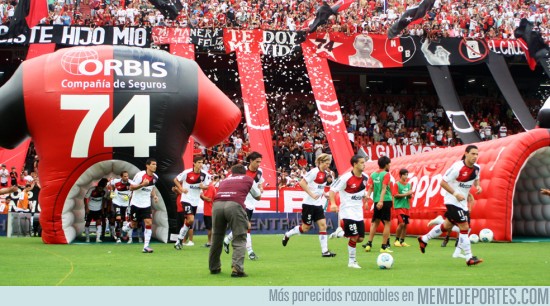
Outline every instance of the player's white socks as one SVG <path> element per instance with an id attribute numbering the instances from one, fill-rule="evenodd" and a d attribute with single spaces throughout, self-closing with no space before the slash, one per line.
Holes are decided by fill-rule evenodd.
<path id="1" fill-rule="evenodd" d="M 249 233 L 247 233 L 246 238 L 246 247 L 250 254 L 251 251 L 252 253 L 252 245 L 251 234 Z"/>
<path id="2" fill-rule="evenodd" d="M 122 231 L 126 232 L 126 233 L 130 234 L 132 230 L 132 227 L 128 225 L 130 224 L 128 222 L 124 222 L 123 226 L 122 227 Z"/>
<path id="3" fill-rule="evenodd" d="M 472 256 L 470 238 L 469 240 L 468 234 L 460 234 L 459 237 L 459 242 L 458 246 L 464 251 L 465 255 L 466 261 L 470 259 Z"/>
<path id="4" fill-rule="evenodd" d="M 182 240 L 186 237 L 185 236 L 189 230 L 189 228 L 185 223 L 184 225 L 180 230 L 178 237 L 178 239 Z"/>
<path id="5" fill-rule="evenodd" d="M 285 234 L 286 237 L 290 237 L 296 235 L 300 235 L 302 233 L 300 224 L 296 226 L 287 232 Z"/>
<path id="6" fill-rule="evenodd" d="M 422 241 L 426 243 L 431 239 L 439 237 L 441 235 L 442 231 L 441 229 L 442 225 L 438 225 L 434 227 L 426 234 L 427 235 L 422 236 Z"/>
<path id="7" fill-rule="evenodd" d="M 224 237 L 224 243 L 228 244 L 232 241 L 233 237 L 233 236 L 232 232 L 228 232 L 230 233 Z"/>
<path id="8" fill-rule="evenodd" d="M 321 247 L 322 253 L 324 253 L 328 251 L 328 234 L 327 236 L 326 232 L 320 232 L 319 235 L 319 239 Z"/>
<path id="9" fill-rule="evenodd" d="M 90 232 L 89 227 L 85 227 L 85 232 L 86 238 L 89 238 L 89 234 Z"/>
<path id="10" fill-rule="evenodd" d="M 150 228 L 145 228 L 144 233 L 144 248 L 149 246 L 150 241 L 151 239 L 152 233 L 152 229 Z"/>
<path id="11" fill-rule="evenodd" d="M 356 242 L 354 242 L 350 241 L 348 244 L 348 253 L 349 263 L 353 263 L 356 262 Z"/>
<path id="12" fill-rule="evenodd" d="M 102 225 L 98 225 L 96 228 L 96 235 L 97 239 L 101 239 L 100 238 L 102 231 Z"/>

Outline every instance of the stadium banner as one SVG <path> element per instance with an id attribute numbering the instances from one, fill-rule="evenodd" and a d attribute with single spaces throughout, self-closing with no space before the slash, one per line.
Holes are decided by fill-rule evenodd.
<path id="1" fill-rule="evenodd" d="M 12 39 L 4 39 L 0 40 L 0 44 L 37 44 L 54 43 L 59 45 L 72 46 L 114 45 L 120 45 L 140 47 L 150 47 L 151 41 L 151 28 L 137 27 L 97 27 L 93 28 L 86 26 L 55 26 L 44 25 L 33 27 L 27 36 L 22 34 Z M 4 26 L 0 26 L 0 34 L 7 33 L 8 27 Z"/>
<path id="2" fill-rule="evenodd" d="M 204 51 L 224 52 L 225 50 L 223 36 L 223 30 L 220 28 L 208 28 L 204 29 L 198 28 L 190 29 L 190 33 L 191 43 L 195 45 L 199 50 Z"/>
<path id="3" fill-rule="evenodd" d="M 491 39 L 487 41 L 487 45 L 490 51 L 494 53 L 509 57 L 512 56 L 526 56 L 522 49 L 520 42 L 516 40 L 500 39 Z"/>
<path id="4" fill-rule="evenodd" d="M 178 44 L 191 44 L 191 37 L 190 33 L 191 29 L 187 28 L 157 27 L 152 27 L 152 40 L 155 45 Z"/>
<path id="5" fill-rule="evenodd" d="M 311 84 L 318 111 L 333 157 L 337 169 L 339 173 L 343 173 L 352 166 L 349 162 L 354 153 L 350 142 L 345 124 L 342 115 L 340 106 L 338 102 L 327 59 L 317 56 L 315 47 L 304 43 L 302 45 L 304 58 L 308 74 Z"/>
<path id="6" fill-rule="evenodd" d="M 535 121 L 530 111 L 521 95 L 511 74 L 508 65 L 503 57 L 495 53 L 489 53 L 489 59 L 486 63 L 496 83 L 508 104 L 524 129 L 529 130 L 535 128 Z"/>
<path id="7" fill-rule="evenodd" d="M 262 50 L 262 54 L 267 55 L 274 57 L 290 56 L 302 48 L 301 47 L 298 41 L 298 33 L 289 31 L 271 31 L 263 30 L 263 38 L 260 46 Z"/>
<path id="8" fill-rule="evenodd" d="M 412 155 L 439 150 L 445 149 L 450 147 L 442 146 L 414 145 L 394 145 L 377 144 L 373 145 L 362 146 L 362 147 L 368 155 L 370 160 L 377 160 L 383 156 L 387 156 L 391 159 L 405 156 Z"/>
<path id="9" fill-rule="evenodd" d="M 260 45 L 263 39 L 262 30 L 240 30 L 224 28 L 223 36 L 224 41 L 225 51 L 227 53 L 238 51 L 248 53 L 258 53 L 258 54 L 262 52 Z"/>
<path id="10" fill-rule="evenodd" d="M 250 143 L 250 147 L 251 151 L 256 151 L 263 155 L 261 165 L 265 182 L 275 187 L 276 183 L 275 159 L 273 149 L 271 145 L 272 134 L 269 121 L 268 107 L 267 105 L 263 73 L 262 69 L 261 56 L 259 52 L 246 52 L 237 50 L 236 54 L 244 107 L 244 113 L 246 120 Z"/>
<path id="11" fill-rule="evenodd" d="M 0 213 L 0 236 L 6 236 L 7 234 L 7 220 L 8 214 L 4 214 Z"/>
<path id="12" fill-rule="evenodd" d="M 301 45 L 304 47 L 313 48 L 315 56 L 319 56 L 341 64 L 366 68 L 385 68 L 402 67 L 407 55 L 411 55 L 410 50 L 403 50 L 400 44 L 400 39 L 389 40 L 385 35 L 373 34 L 374 35 L 360 34 L 349 36 L 343 33 L 329 33 L 315 32 L 307 36 L 306 41 Z"/>
<path id="13" fill-rule="evenodd" d="M 448 117 L 452 124 L 455 131 L 460 137 L 463 142 L 467 144 L 481 141 L 479 134 L 476 133 L 470 122 L 471 122 L 464 110 L 454 86 L 451 74 L 447 66 L 432 66 L 428 65 L 427 67 L 438 96 L 440 103 L 445 110 Z"/>
<path id="14" fill-rule="evenodd" d="M 403 65 L 406 66 L 419 66 L 434 65 L 432 66 L 464 65 L 482 63 L 487 60 L 489 49 L 485 40 L 476 39 L 448 38 L 432 41 L 415 36 L 400 39 L 401 50 L 408 50 L 411 54 Z"/>
<path id="15" fill-rule="evenodd" d="M 250 221 L 252 234 L 281 234 L 302 223 L 301 218 L 301 213 L 258 213 L 255 211 Z M 338 214 L 333 212 L 327 212 L 325 213 L 327 228 L 328 232 L 333 232 L 338 226 Z M 195 236 L 198 235 L 206 234 L 206 229 L 204 223 L 204 218 L 203 214 L 197 214 L 193 226 Z M 313 234 L 318 233 L 317 226 L 314 224 L 312 229 L 307 234 Z"/>

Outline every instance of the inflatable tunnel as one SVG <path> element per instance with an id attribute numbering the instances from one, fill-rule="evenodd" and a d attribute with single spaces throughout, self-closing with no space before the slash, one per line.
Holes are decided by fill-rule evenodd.
<path id="1" fill-rule="evenodd" d="M 220 143 L 234 131 L 241 119 L 241 112 L 229 98 L 207 78 L 195 62 L 159 50 L 114 46 L 96 46 L 67 48 L 23 62 L 9 81 L 0 88 L 0 128 L 5 131 L 0 137 L 0 147 L 13 148 L 30 136 L 41 159 L 38 169 L 42 187 L 40 194 L 42 238 L 45 243 L 69 243 L 82 233 L 84 222 L 83 196 L 86 190 L 102 177 L 117 177 L 123 169 L 132 175 L 145 168 L 145 162 L 150 156 L 156 159 L 159 179 L 156 184 L 160 200 L 153 208 L 153 237 L 166 243 L 170 231 L 176 228 L 176 196 L 171 190 L 174 177 L 183 170 L 182 155 L 191 136 L 207 147 Z"/>
<path id="2" fill-rule="evenodd" d="M 480 180 L 483 192 L 477 195 L 472 189 L 476 202 L 471 212 L 471 225 L 473 233 L 479 233 L 480 229 L 489 228 L 494 232 L 494 239 L 500 241 L 511 241 L 513 236 L 550 236 L 550 196 L 540 195 L 540 189 L 550 187 L 550 129 L 534 129 L 530 131 L 491 141 L 475 143 L 479 149 L 479 158 L 477 162 L 481 166 Z M 425 234 L 428 230 L 427 223 L 438 215 L 442 215 L 445 211 L 440 183 L 445 171 L 456 161 L 462 158 L 466 145 L 392 159 L 390 172 L 393 178 L 397 180 L 399 170 L 406 167 L 409 171 L 409 180 L 415 193 L 411 201 L 410 222 L 406 233 L 413 235 Z M 376 162 L 369 162 L 364 170 L 367 174 L 379 169 Z M 372 211 L 367 211 L 365 217 L 369 228 Z M 392 218 L 392 232 L 396 231 L 397 221 Z"/>

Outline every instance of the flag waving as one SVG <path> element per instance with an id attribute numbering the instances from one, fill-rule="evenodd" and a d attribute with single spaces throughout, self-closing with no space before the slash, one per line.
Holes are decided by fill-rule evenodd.
<path id="1" fill-rule="evenodd" d="M 23 34 L 27 34 L 29 31 L 29 29 L 35 26 L 39 23 L 41 19 L 48 16 L 47 0 L 20 0 L 15 8 L 14 15 L 12 19 L 9 24 L 8 32 L 0 37 L 3 39 L 13 38 Z"/>
<path id="2" fill-rule="evenodd" d="M 524 52 L 528 63 L 531 70 L 535 69 L 537 62 L 541 63 L 543 67 L 546 71 L 546 68 L 544 64 L 549 57 L 550 48 L 547 45 L 539 32 L 533 30 L 534 24 L 526 19 L 522 18 L 519 25 L 514 31 L 514 35 L 520 43 L 520 45 Z"/>
<path id="3" fill-rule="evenodd" d="M 183 6 L 179 0 L 150 0 L 149 2 L 158 10 L 160 11 L 163 16 L 172 20 L 176 20 L 179 14 L 179 13 L 183 8 Z"/>
<path id="4" fill-rule="evenodd" d="M 310 33 L 314 32 L 319 26 L 326 24 L 331 15 L 337 15 L 337 13 L 346 9 L 353 3 L 357 0 L 340 0 L 331 6 L 329 6 L 327 2 L 323 1 L 322 5 L 317 10 L 315 19 L 311 22 L 309 24 L 307 32 Z"/>
<path id="5" fill-rule="evenodd" d="M 399 20 L 394 23 L 388 31 L 388 38 L 392 39 L 393 38 L 399 35 L 400 32 L 404 29 L 410 24 L 417 20 L 422 19 L 426 14 L 433 6 L 436 0 L 422 0 L 421 2 L 406 9 L 406 10 L 402 15 Z"/>

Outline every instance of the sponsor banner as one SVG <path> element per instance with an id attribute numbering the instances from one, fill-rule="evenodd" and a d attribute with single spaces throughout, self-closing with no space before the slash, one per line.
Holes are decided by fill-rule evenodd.
<path id="1" fill-rule="evenodd" d="M 441 146 L 409 145 L 394 145 L 396 146 L 378 144 L 378 145 L 363 146 L 363 148 L 368 155 L 371 160 L 377 160 L 383 156 L 387 156 L 391 159 L 404 156 L 412 155 L 444 149 L 449 147 Z"/>
<path id="2" fill-rule="evenodd" d="M 121 91 L 154 92 L 176 92 L 180 90 L 181 84 L 179 83 L 177 67 L 175 63 L 167 62 L 167 58 L 154 57 L 144 54 L 133 54 L 133 60 L 120 60 L 116 58 L 129 58 L 125 53 L 131 52 L 136 53 L 136 51 L 127 49 L 115 51 L 114 59 L 112 46 L 99 49 L 78 47 L 64 49 L 49 55 L 46 71 L 60 71 L 64 72 L 48 77 L 45 82 L 46 91 L 51 92 L 63 91 L 79 94 L 83 92 L 92 93 L 103 93 L 107 90 L 114 89 Z M 177 59 L 169 59 L 170 62 Z M 141 52 L 141 49 L 136 49 Z"/>
<path id="3" fill-rule="evenodd" d="M 489 51 L 487 44 L 484 40 L 455 38 L 448 38 L 435 41 L 431 41 L 417 37 L 410 37 L 401 39 L 400 43 L 403 50 L 415 50 L 404 64 L 406 66 L 420 66 L 431 65 L 435 66 L 448 65 L 464 65 L 484 62 L 487 58 Z"/>
<path id="4" fill-rule="evenodd" d="M 263 39 L 260 45 L 263 55 L 269 55 L 274 57 L 289 56 L 301 49 L 301 45 L 297 42 L 298 36 L 298 32 L 280 31 L 263 31 Z"/>
<path id="5" fill-rule="evenodd" d="M 315 55 L 326 58 L 332 61 L 351 66 L 369 68 L 401 67 L 404 61 L 403 54 L 411 55 L 411 50 L 404 50 L 401 46 L 399 39 L 390 40 L 384 35 L 374 35 L 358 34 L 350 36 L 340 33 L 315 33 L 308 35 L 303 45 L 314 49 Z M 414 47 L 414 44 L 410 46 Z"/>
<path id="6" fill-rule="evenodd" d="M 250 221 L 252 234 L 280 234 L 285 232 L 302 223 L 301 218 L 301 213 L 258 213 L 255 211 Z M 204 225 L 204 216 L 201 214 L 196 214 L 195 221 L 193 227 L 195 235 L 201 235 L 206 234 L 206 229 Z M 337 213 L 329 212 L 325 213 L 328 232 L 333 232 L 338 226 L 338 217 Z M 315 234 L 319 232 L 315 223 L 312 228 L 307 234 Z"/>
<path id="7" fill-rule="evenodd" d="M 122 45 L 140 47 L 150 47 L 151 29 L 138 27 L 97 27 L 93 28 L 85 26 L 36 26 L 31 29 L 30 33 L 26 36 L 22 34 L 15 38 L 0 40 L 0 44 L 29 44 L 38 43 L 36 44 L 54 43 L 59 45 L 72 46 L 114 45 Z M 4 26 L 0 26 L 0 34 L 7 33 L 8 27 Z"/>
<path id="8" fill-rule="evenodd" d="M 0 236 L 6 236 L 7 234 L 7 220 L 8 214 L 0 214 Z"/>

